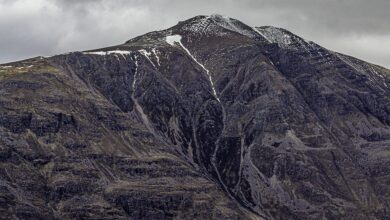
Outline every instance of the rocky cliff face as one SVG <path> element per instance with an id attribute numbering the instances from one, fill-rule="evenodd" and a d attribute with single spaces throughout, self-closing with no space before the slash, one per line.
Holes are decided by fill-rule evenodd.
<path id="1" fill-rule="evenodd" d="M 0 66 L 0 211 L 4 219 L 280 219 L 390 219 L 390 70 L 328 50 L 312 42 L 307 41 L 285 30 L 273 27 L 250 27 L 237 20 L 217 15 L 194 17 L 166 30 L 148 33 L 117 46 L 84 52 L 77 52 L 46 58 L 35 58 Z"/>

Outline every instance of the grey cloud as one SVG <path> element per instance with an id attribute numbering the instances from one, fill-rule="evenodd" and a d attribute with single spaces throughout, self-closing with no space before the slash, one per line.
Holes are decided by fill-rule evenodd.
<path id="1" fill-rule="evenodd" d="M 231 0 L 200 0 L 194 1 L 172 0 L 38 0 L 0 0 L 0 63 L 40 55 L 51 55 L 71 51 L 97 48 L 121 43 L 131 38 L 150 31 L 168 28 L 179 21 L 201 14 L 219 13 L 238 19 L 252 26 L 272 25 L 285 28 L 297 34 L 331 49 L 357 57 L 371 62 L 390 67 L 390 45 L 386 39 L 390 39 L 389 13 L 390 1 L 386 0 L 250 0 L 235 1 Z"/>

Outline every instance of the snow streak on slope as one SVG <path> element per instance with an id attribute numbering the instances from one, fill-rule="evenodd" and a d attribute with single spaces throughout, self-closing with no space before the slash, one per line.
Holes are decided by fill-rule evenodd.
<path id="1" fill-rule="evenodd" d="M 268 38 L 267 36 L 266 36 L 258 30 L 257 29 L 256 27 L 252 27 L 252 28 L 255 32 L 259 34 L 270 43 L 271 43 L 273 42 L 269 39 Z"/>
<path id="2" fill-rule="evenodd" d="M 151 122 L 149 121 L 148 117 L 143 110 L 142 106 L 138 103 L 138 101 L 135 96 L 135 92 L 137 87 L 136 83 L 137 83 L 140 76 L 139 72 L 139 68 L 138 57 L 137 54 L 134 58 L 135 65 L 136 65 L 133 82 L 132 85 L 133 92 L 131 96 L 131 98 L 133 101 L 136 109 L 140 115 L 143 123 L 146 127 L 156 138 L 160 139 L 153 127 Z"/>
<path id="3" fill-rule="evenodd" d="M 152 53 L 145 50 L 146 49 L 142 49 L 138 51 L 140 52 L 140 53 L 149 60 L 149 61 L 153 66 L 156 70 L 156 66 L 155 65 L 150 58 L 151 54 Z"/>
<path id="4" fill-rule="evenodd" d="M 319 56 L 323 57 L 323 55 L 318 51 L 320 47 L 314 43 L 310 42 L 287 31 L 281 28 L 278 28 L 269 26 L 265 26 L 263 27 L 254 27 L 253 30 L 255 31 L 263 37 L 270 43 L 274 43 L 278 44 L 279 47 L 285 49 L 301 50 L 303 49 L 310 57 L 314 56 L 314 57 L 319 55 Z"/>
<path id="5" fill-rule="evenodd" d="M 221 101 L 217 95 L 212 78 L 209 70 L 195 58 L 187 48 L 182 44 L 181 39 L 182 37 L 179 35 L 172 35 L 166 37 L 166 42 L 171 45 L 174 46 L 176 42 L 177 43 L 181 46 L 192 59 L 200 66 L 205 70 L 211 84 L 212 90 L 214 95 L 219 102 Z"/>
<path id="6" fill-rule="evenodd" d="M 202 64 L 196 60 L 196 59 L 184 45 L 182 44 L 180 35 L 173 35 L 171 36 L 167 36 L 166 38 L 166 42 L 174 47 L 175 43 L 176 43 L 180 45 L 195 62 L 205 70 L 209 78 L 209 79 L 214 95 L 218 101 L 218 102 L 222 103 L 217 95 L 211 75 L 208 69 Z M 216 156 L 218 149 L 218 145 L 213 152 L 212 161 L 212 165 L 217 175 L 218 179 L 222 186 L 232 199 L 235 200 L 235 198 L 229 193 L 229 189 L 225 184 L 223 181 L 218 169 L 216 165 Z M 223 109 L 223 104 L 222 107 Z"/>
<path id="7" fill-rule="evenodd" d="M 160 62 L 159 57 L 157 53 L 157 51 L 154 47 L 152 50 L 152 51 L 156 58 L 158 66 L 160 66 Z"/>
<path id="8" fill-rule="evenodd" d="M 135 56 L 135 64 L 136 66 L 134 76 L 133 82 L 132 84 L 133 94 L 135 93 L 137 78 L 138 80 L 138 58 L 139 57 Z"/>
<path id="9" fill-rule="evenodd" d="M 292 41 L 291 36 L 286 33 L 281 29 L 273 27 L 267 27 L 265 28 L 260 29 L 254 28 L 254 30 L 255 30 L 267 39 L 269 42 L 276 43 L 281 47 L 284 48 L 289 48 L 292 43 Z"/>

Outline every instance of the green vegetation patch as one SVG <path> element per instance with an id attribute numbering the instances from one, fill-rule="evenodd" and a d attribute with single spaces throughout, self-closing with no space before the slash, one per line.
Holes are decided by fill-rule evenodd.
<path id="1" fill-rule="evenodd" d="M 57 73 L 60 71 L 59 70 L 47 62 L 43 60 L 31 60 L 29 61 L 28 61 L 16 63 L 12 65 L 0 65 L 0 79 L 3 79 L 8 78 L 14 76 L 18 74 L 22 74 L 51 73 Z"/>

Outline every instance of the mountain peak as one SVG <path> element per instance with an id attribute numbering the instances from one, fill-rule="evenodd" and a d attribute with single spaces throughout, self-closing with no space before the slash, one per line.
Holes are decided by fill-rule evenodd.
<path id="1" fill-rule="evenodd" d="M 181 31 L 186 32 L 192 35 L 221 36 L 225 36 L 231 34 L 240 34 L 251 38 L 255 38 L 258 34 L 252 30 L 253 28 L 240 21 L 236 19 L 231 18 L 227 16 L 218 14 L 214 14 L 207 16 L 202 15 L 200 16 L 196 16 L 187 20 L 178 23 L 177 27 Z"/>
<path id="2" fill-rule="evenodd" d="M 224 15 L 218 14 L 212 14 L 210 15 L 200 15 L 181 22 L 177 25 L 179 30 L 186 32 L 192 35 L 223 36 L 231 34 L 239 34 L 253 39 L 255 38 L 257 39 L 262 38 L 265 42 L 278 44 L 281 48 L 297 49 L 297 46 L 303 46 L 308 47 L 314 44 L 296 35 L 285 29 L 279 27 L 269 26 L 252 27 L 238 20 Z"/>
<path id="3" fill-rule="evenodd" d="M 132 39 L 126 42 L 127 44 L 132 43 L 132 44 L 136 43 L 138 45 L 139 43 L 146 44 L 159 44 L 166 41 L 164 37 L 177 34 L 190 37 L 199 37 L 203 36 L 210 37 L 227 37 L 236 35 L 240 35 L 249 38 L 258 40 L 262 42 L 279 43 L 284 42 L 284 46 L 289 43 L 289 35 L 293 34 L 283 29 L 270 26 L 259 27 L 255 28 L 244 23 L 239 20 L 220 14 L 213 14 L 209 15 L 199 15 L 183 21 L 179 21 L 177 25 L 164 30 L 151 32 L 141 36 Z M 288 35 L 285 34 L 284 39 L 282 33 L 289 33 Z"/>

